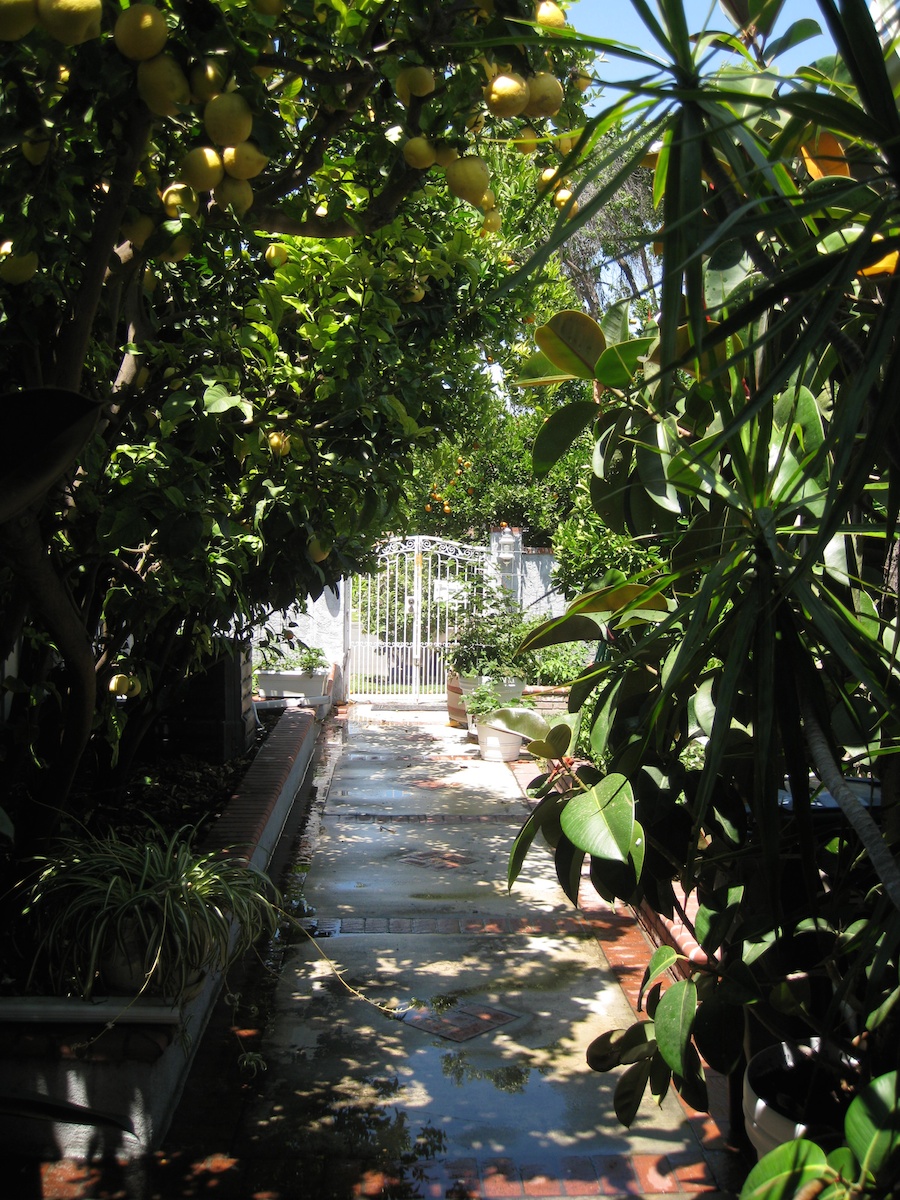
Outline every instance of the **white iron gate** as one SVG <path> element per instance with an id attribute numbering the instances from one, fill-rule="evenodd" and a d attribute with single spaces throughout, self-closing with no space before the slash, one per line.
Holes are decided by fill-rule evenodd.
<path id="1" fill-rule="evenodd" d="M 355 578 L 352 583 L 350 685 L 352 696 L 401 695 L 414 699 L 424 696 L 439 696 L 446 691 L 447 670 L 445 652 L 466 609 L 484 585 L 490 557 L 490 547 L 476 547 L 423 535 L 387 543 L 379 557 L 379 570 L 368 576 Z"/>

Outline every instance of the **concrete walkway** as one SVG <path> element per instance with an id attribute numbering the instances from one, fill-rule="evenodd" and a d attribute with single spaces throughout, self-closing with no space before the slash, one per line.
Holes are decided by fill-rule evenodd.
<path id="1" fill-rule="evenodd" d="M 646 1098 L 630 1130 L 616 1123 L 612 1099 L 615 1077 L 589 1072 L 585 1048 L 600 1032 L 632 1023 L 634 1001 L 650 948 L 630 912 L 612 912 L 586 887 L 581 911 L 571 908 L 556 880 L 551 854 L 534 848 L 511 895 L 505 883 L 509 848 L 529 809 L 520 783 L 533 766 L 483 762 L 464 731 L 448 725 L 445 709 L 372 709 L 356 705 L 326 722 L 309 818 L 294 846 L 284 881 L 289 895 L 305 898 L 305 929 L 278 951 L 277 978 L 266 994 L 264 1027 L 232 1027 L 227 1015 L 210 1028 L 198 1062 L 164 1149 L 138 1179 L 110 1180 L 70 1196 L 140 1196 L 142 1200 L 211 1195 L 224 1200 L 347 1200 L 363 1197 L 424 1197 L 447 1200 L 506 1197 L 734 1195 L 747 1165 L 726 1147 L 714 1119 L 687 1112 L 673 1093 L 660 1108 Z M 261 1055 L 266 1068 L 242 1083 L 235 1073 L 235 1038 Z"/>
<path id="2" fill-rule="evenodd" d="M 601 904 L 580 916 L 561 893 L 550 853 L 532 852 L 511 895 L 505 886 L 508 852 L 529 808 L 508 764 L 483 762 L 463 731 L 448 726 L 445 711 L 377 711 L 354 705 L 344 728 L 333 723 L 330 747 L 320 771 L 317 798 L 298 858 L 314 938 L 294 944 L 284 962 L 262 1051 L 268 1063 L 266 1086 L 250 1106 L 233 1155 L 253 1162 L 251 1195 L 335 1197 L 413 1195 L 448 1197 L 651 1195 L 716 1190 L 736 1181 L 738 1168 L 707 1121 L 692 1121 L 673 1094 L 660 1108 L 647 1098 L 629 1131 L 616 1123 L 612 1100 L 614 1078 L 587 1071 L 584 1049 L 603 1030 L 631 1024 L 633 1008 L 602 948 L 617 942 L 616 960 L 637 983 L 649 950 L 630 916 L 618 919 Z M 704 1155 L 697 1131 L 710 1142 Z"/>

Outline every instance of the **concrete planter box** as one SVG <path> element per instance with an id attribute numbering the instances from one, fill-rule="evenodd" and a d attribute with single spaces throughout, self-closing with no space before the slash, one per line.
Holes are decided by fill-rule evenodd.
<path id="1" fill-rule="evenodd" d="M 198 994 L 178 1009 L 150 999 L 111 998 L 96 1002 L 50 997 L 0 997 L 0 1094 L 8 1098 L 29 1093 L 72 1102 L 132 1123 L 137 1137 L 113 1128 L 5 1116 L 0 1126 L 0 1151 L 57 1160 L 64 1157 L 88 1161 L 111 1155 L 129 1162 L 155 1150 L 165 1136 L 223 982 L 221 973 L 210 973 Z M 295 708 L 285 712 L 244 777 L 240 787 L 204 842 L 204 849 L 232 848 L 258 869 L 266 870 L 310 763 L 319 730 L 311 710 Z"/>
<path id="2" fill-rule="evenodd" d="M 278 671 L 258 670 L 257 675 L 257 692 L 263 699 L 292 697 L 319 698 L 325 694 L 329 673 L 328 669 L 323 668 L 312 671 Z"/>

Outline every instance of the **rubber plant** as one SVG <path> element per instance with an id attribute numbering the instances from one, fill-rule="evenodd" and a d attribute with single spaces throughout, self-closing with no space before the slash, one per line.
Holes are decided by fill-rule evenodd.
<path id="1" fill-rule="evenodd" d="M 681 0 L 660 0 L 657 11 L 635 2 L 657 53 L 605 44 L 641 70 L 640 86 L 599 113 L 574 152 L 580 171 L 609 179 L 567 226 L 588 218 L 641 163 L 654 162 L 662 260 L 659 311 L 643 327 L 621 303 L 596 322 L 582 312 L 561 312 L 535 331 L 536 352 L 519 381 L 532 388 L 582 378 L 587 394 L 552 413 L 534 442 L 534 468 L 542 476 L 585 428 L 594 434 L 589 491 L 594 509 L 614 532 L 657 546 L 661 563 L 629 577 L 615 570 L 524 640 L 525 652 L 571 641 L 609 641 L 606 659 L 583 671 L 568 700 L 588 725 L 594 764 L 581 767 L 558 757 L 533 788 L 539 802 L 511 851 L 510 884 L 537 834 L 547 834 L 564 888 L 576 903 L 584 865 L 599 894 L 686 920 L 706 955 L 673 982 L 678 952 L 666 945 L 655 953 L 641 988 L 647 1017 L 601 1037 L 587 1053 L 595 1070 L 624 1069 L 615 1092 L 616 1113 L 629 1125 L 647 1088 L 661 1101 L 671 1083 L 696 1108 L 706 1108 L 705 1064 L 735 1074 L 754 1039 L 823 1037 L 855 1050 L 861 1088 L 896 1065 L 900 948 L 900 873 L 895 862 L 898 724 L 896 504 L 900 441 L 895 398 L 900 380 L 900 292 L 895 283 L 900 243 L 900 119 L 879 34 L 863 0 L 818 6 L 839 53 L 787 78 L 777 74 L 777 54 L 819 30 L 815 22 L 797 22 L 777 38 L 772 31 L 782 5 L 725 4 L 737 29 L 690 32 Z M 603 156 L 603 132 L 615 121 L 621 129 L 614 172 Z M 710 54 L 713 45 L 732 52 L 725 66 Z M 696 920 L 687 919 L 686 898 L 695 894 Z"/>

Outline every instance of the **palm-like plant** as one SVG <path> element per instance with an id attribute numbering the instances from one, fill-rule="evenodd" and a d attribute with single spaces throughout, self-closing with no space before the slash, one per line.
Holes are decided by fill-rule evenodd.
<path id="1" fill-rule="evenodd" d="M 895 282 L 900 242 L 900 117 L 884 50 L 863 0 L 819 1 L 839 55 L 784 78 L 773 68 L 778 52 L 811 31 L 800 22 L 777 40 L 770 36 L 780 5 L 728 3 L 739 32 L 690 34 L 682 0 L 634 1 L 660 56 L 604 44 L 638 68 L 630 95 L 599 115 L 580 141 L 586 175 L 610 166 L 591 151 L 611 123 L 621 123 L 617 169 L 583 212 L 601 204 L 653 151 L 664 260 L 657 325 L 635 332 L 622 305 L 597 324 L 582 314 L 561 314 L 536 333 L 540 353 L 522 375 L 528 385 L 577 376 L 593 383 L 592 396 L 556 411 L 535 443 L 535 469 L 543 472 L 586 425 L 594 431 L 591 494 L 595 509 L 615 531 L 657 541 L 667 554 L 666 569 L 627 580 L 616 573 L 526 640 L 527 649 L 612 632 L 616 651 L 573 688 L 569 707 L 587 709 L 594 752 L 607 771 L 570 773 L 561 805 L 556 774 L 512 853 L 511 881 L 542 821 L 562 823 L 563 839 L 553 838 L 561 878 L 574 896 L 585 856 L 598 891 L 671 913 L 681 897 L 673 880 L 699 895 L 698 935 L 710 960 L 705 970 L 660 992 L 659 983 L 675 955 L 660 950 L 645 981 L 651 1019 L 594 1047 L 590 1061 L 599 1069 L 630 1062 L 616 1097 L 620 1118 L 630 1122 L 646 1085 L 661 1097 L 672 1077 L 690 1103 L 704 1105 L 701 1057 L 729 1072 L 740 1062 L 745 1034 L 732 1006 L 756 1013 L 771 1034 L 811 1031 L 854 1042 L 866 1073 L 886 1070 L 895 1051 L 900 889 L 889 816 L 878 825 L 843 776 L 849 771 L 874 778 L 887 810 L 895 795 L 898 702 L 896 561 L 900 294 Z M 823 784 L 844 814 L 823 833 L 814 800 Z M 701 746 L 701 766 L 684 752 Z"/>

